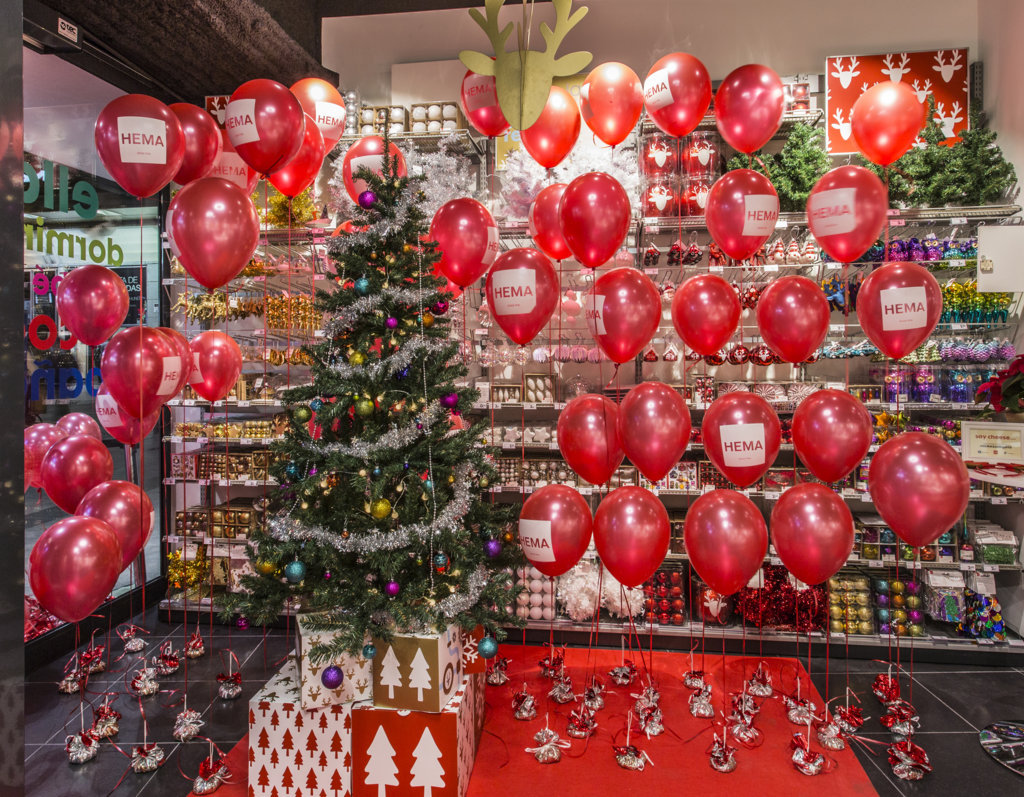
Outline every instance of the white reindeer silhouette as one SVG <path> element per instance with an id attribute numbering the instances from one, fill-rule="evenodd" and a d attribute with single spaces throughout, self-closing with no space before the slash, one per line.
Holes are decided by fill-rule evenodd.
<path id="1" fill-rule="evenodd" d="M 962 109 L 959 103 L 955 102 L 948 116 L 945 114 L 944 103 L 937 103 L 934 121 L 941 125 L 943 134 L 948 138 L 955 136 L 954 125 L 963 120 L 961 115 Z"/>
<path id="2" fill-rule="evenodd" d="M 919 102 L 924 103 L 931 92 L 931 83 L 930 79 L 926 79 L 922 85 L 916 78 L 912 83 L 912 87 L 915 91 Z"/>
<path id="3" fill-rule="evenodd" d="M 960 62 L 961 51 L 953 50 L 950 63 L 945 63 L 945 51 L 940 49 L 935 57 L 936 65 L 932 66 L 933 71 L 939 72 L 944 82 L 948 83 L 953 77 L 956 71 L 963 66 Z"/>
<path id="4" fill-rule="evenodd" d="M 851 84 L 854 77 L 861 73 L 856 69 L 859 64 L 859 60 L 854 56 L 850 56 L 850 64 L 848 68 L 844 69 L 842 63 L 844 59 L 841 57 L 836 58 L 835 63 L 835 71 L 830 74 L 839 80 L 840 85 L 843 89 L 847 89 Z"/>
<path id="5" fill-rule="evenodd" d="M 903 76 L 907 74 L 912 70 L 908 67 L 909 61 L 909 55 L 906 53 L 900 53 L 900 63 L 895 66 L 893 62 L 894 54 L 886 55 L 883 61 L 886 68 L 880 69 L 881 73 L 887 75 L 892 82 L 900 82 Z"/>
<path id="6" fill-rule="evenodd" d="M 851 121 L 844 121 L 843 117 L 844 115 L 842 109 L 836 109 L 833 116 L 836 121 L 831 124 L 831 128 L 838 131 L 843 140 L 848 140 L 852 132 L 852 126 Z"/>

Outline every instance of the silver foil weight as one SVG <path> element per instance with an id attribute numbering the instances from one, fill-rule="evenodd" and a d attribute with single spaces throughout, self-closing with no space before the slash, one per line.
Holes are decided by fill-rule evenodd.
<path id="1" fill-rule="evenodd" d="M 512 705 L 514 710 L 514 715 L 517 720 L 525 721 L 535 719 L 537 715 L 534 697 L 524 690 L 513 695 Z"/>
<path id="2" fill-rule="evenodd" d="M 181 742 L 186 742 L 194 738 L 205 723 L 201 718 L 200 712 L 192 709 L 185 709 L 176 718 L 172 734 L 174 738 Z"/>
<path id="3" fill-rule="evenodd" d="M 763 660 L 747 682 L 746 692 L 751 695 L 758 697 L 770 697 L 773 693 L 772 681 L 770 673 Z"/>
<path id="4" fill-rule="evenodd" d="M 99 750 L 99 741 L 91 729 L 66 737 L 65 751 L 71 764 L 82 764 L 95 758 Z"/>
<path id="5" fill-rule="evenodd" d="M 752 717 L 734 714 L 729 717 L 728 724 L 728 731 L 737 741 L 749 747 L 757 746 L 761 739 L 761 732 L 752 725 Z"/>
<path id="6" fill-rule="evenodd" d="M 135 773 L 140 774 L 152 772 L 158 768 L 164 759 L 164 751 L 155 743 L 151 743 L 134 747 L 132 751 L 131 764 L 131 768 Z"/>
<path id="7" fill-rule="evenodd" d="M 760 708 L 751 694 L 744 692 L 732 695 L 732 707 L 734 712 L 751 719 L 760 712 Z"/>
<path id="8" fill-rule="evenodd" d="M 716 733 L 714 739 L 709 756 L 709 765 L 718 772 L 729 773 L 735 770 L 737 763 L 735 755 L 735 748 L 730 747 L 724 737 L 720 738 Z"/>
<path id="9" fill-rule="evenodd" d="M 609 676 L 613 683 L 619 686 L 626 686 L 632 684 L 637 676 L 637 669 L 631 660 L 625 660 L 623 664 L 614 668 L 609 672 Z"/>
<path id="10" fill-rule="evenodd" d="M 486 679 L 487 684 L 493 686 L 502 686 L 508 682 L 508 677 L 507 670 L 510 660 L 506 658 L 493 659 L 487 670 Z"/>
<path id="11" fill-rule="evenodd" d="M 635 745 L 627 745 L 623 746 L 612 746 L 616 761 L 620 767 L 635 771 L 643 771 L 647 762 L 653 763 L 645 752 L 639 750 Z"/>
<path id="12" fill-rule="evenodd" d="M 130 683 L 130 688 L 133 693 L 139 696 L 150 696 L 154 694 L 158 691 L 158 684 L 156 680 L 156 672 L 154 668 L 144 666 L 136 671 Z"/>
<path id="13" fill-rule="evenodd" d="M 186 657 L 193 659 L 201 657 L 205 654 L 205 646 L 203 640 L 198 631 L 192 635 L 186 645 L 185 652 Z"/>
<path id="14" fill-rule="evenodd" d="M 533 754 L 539 763 L 547 764 L 560 762 L 561 756 L 561 750 L 569 748 L 571 743 L 560 739 L 557 733 L 549 728 L 545 728 L 535 734 L 534 739 L 538 746 L 531 748 L 525 748 L 526 752 Z"/>
<path id="15" fill-rule="evenodd" d="M 197 795 L 206 795 L 214 793 L 230 776 L 230 772 L 223 758 L 211 764 L 211 758 L 205 758 L 200 766 L 200 772 L 193 782 L 193 793 Z"/>
<path id="16" fill-rule="evenodd" d="M 912 737 L 920 726 L 920 720 L 915 708 L 905 700 L 900 699 L 888 705 L 886 714 L 880 716 L 880 722 L 891 731 L 895 742 L 904 741 Z"/>
<path id="17" fill-rule="evenodd" d="M 94 735 L 98 738 L 110 738 L 118 734 L 119 730 L 119 722 L 122 716 L 120 712 L 117 711 L 110 706 L 108 697 L 106 701 L 94 710 L 94 720 L 92 728 Z"/>
<path id="18" fill-rule="evenodd" d="M 787 710 L 787 717 L 790 722 L 796 725 L 805 726 L 814 718 L 814 714 L 816 707 L 812 701 L 801 698 L 794 698 L 787 696 L 783 696 L 783 703 Z"/>
<path id="19" fill-rule="evenodd" d="M 637 712 L 640 730 L 650 739 L 664 732 L 663 715 L 662 711 L 658 705 L 654 704 L 643 707 L 643 708 Z"/>
<path id="20" fill-rule="evenodd" d="M 131 636 L 125 640 L 124 647 L 124 652 L 127 654 L 135 654 L 140 652 L 146 647 L 146 642 L 141 637 L 135 636 Z"/>
<path id="21" fill-rule="evenodd" d="M 584 705 L 592 712 L 597 712 L 605 707 L 604 690 L 604 686 L 595 677 L 589 686 L 585 689 L 584 698 Z"/>
<path id="22" fill-rule="evenodd" d="M 562 675 L 554 684 L 548 694 L 549 697 L 557 703 L 562 704 L 573 702 L 575 698 L 573 691 L 571 680 L 568 676 Z"/>
<path id="23" fill-rule="evenodd" d="M 684 673 L 683 680 L 684 686 L 690 689 L 698 690 L 703 689 L 705 684 L 704 679 L 704 672 L 697 670 L 691 670 Z"/>
<path id="24" fill-rule="evenodd" d="M 584 705 L 570 712 L 568 719 L 567 735 L 575 738 L 584 739 L 590 737 L 596 731 L 597 723 L 595 719 L 593 710 L 586 705 Z"/>
<path id="25" fill-rule="evenodd" d="M 64 676 L 58 684 L 58 691 L 63 694 L 74 694 L 78 693 L 82 685 L 83 674 L 76 668 Z"/>
<path id="26" fill-rule="evenodd" d="M 649 686 L 644 688 L 640 694 L 633 693 L 630 696 L 636 699 L 634 706 L 635 713 L 639 716 L 642 709 L 652 706 L 658 706 L 660 699 L 660 694 L 654 686 Z"/>
<path id="27" fill-rule="evenodd" d="M 812 776 L 820 774 L 825 764 L 825 759 L 823 753 L 808 751 L 808 744 L 801 733 L 795 733 L 791 742 L 792 752 L 791 759 L 796 769 L 802 774 Z"/>
<path id="28" fill-rule="evenodd" d="M 712 718 L 716 715 L 714 709 L 711 703 L 712 689 L 711 685 L 705 685 L 702 689 L 691 694 L 689 701 L 689 709 L 692 716 L 696 718 Z"/>
<path id="29" fill-rule="evenodd" d="M 816 734 L 819 744 L 826 749 L 833 751 L 837 751 L 845 749 L 846 743 L 843 737 L 843 732 L 838 723 L 834 719 L 819 726 L 816 731 Z"/>
<path id="30" fill-rule="evenodd" d="M 888 749 L 888 761 L 894 774 L 899 778 L 910 781 L 920 780 L 933 769 L 926 752 L 919 746 L 908 740 L 904 740 L 890 745 Z"/>
<path id="31" fill-rule="evenodd" d="M 156 669 L 158 676 L 167 676 L 175 673 L 179 669 L 180 663 L 180 652 L 173 650 L 172 643 L 166 642 L 161 646 L 159 655 L 151 657 L 151 664 Z"/>
<path id="32" fill-rule="evenodd" d="M 217 679 L 219 683 L 218 692 L 219 698 L 227 700 L 236 699 L 242 692 L 241 678 L 240 671 L 225 675 L 224 673 L 218 674 Z"/>

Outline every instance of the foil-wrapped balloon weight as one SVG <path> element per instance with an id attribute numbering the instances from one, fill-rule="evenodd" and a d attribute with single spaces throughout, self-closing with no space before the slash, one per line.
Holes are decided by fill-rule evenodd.
<path id="1" fill-rule="evenodd" d="M 919 780 L 932 771 L 929 759 L 924 749 L 908 740 L 894 743 L 888 747 L 888 760 L 894 775 L 904 780 L 913 781 Z"/>
<path id="2" fill-rule="evenodd" d="M 171 642 L 166 642 L 161 646 L 159 655 L 151 657 L 151 663 L 159 676 L 167 676 L 175 673 L 179 669 L 180 663 L 180 652 L 173 650 L 173 646 Z"/>
<path id="3" fill-rule="evenodd" d="M 684 686 L 690 689 L 697 690 L 703 689 L 705 684 L 704 679 L 704 672 L 699 670 L 690 670 L 684 673 L 683 680 Z"/>
<path id="4" fill-rule="evenodd" d="M 813 720 L 816 707 L 814 703 L 808 699 L 784 696 L 782 700 L 787 711 L 787 717 L 790 722 L 796 725 L 805 726 Z"/>
<path id="5" fill-rule="evenodd" d="M 645 751 L 641 751 L 634 745 L 626 745 L 624 746 L 613 746 L 613 750 L 616 761 L 621 768 L 636 771 L 643 771 L 647 762 L 653 763 Z"/>
<path id="6" fill-rule="evenodd" d="M 82 764 L 95 758 L 99 750 L 99 740 L 90 729 L 66 737 L 65 751 L 71 764 Z"/>
<path id="7" fill-rule="evenodd" d="M 597 723 L 593 711 L 586 704 L 570 712 L 568 719 L 567 735 L 574 738 L 583 739 L 588 738 L 596 731 Z"/>
<path id="8" fill-rule="evenodd" d="M 557 703 L 562 704 L 573 702 L 575 699 L 572 686 L 571 678 L 563 674 L 555 682 L 548 694 L 549 697 Z"/>
<path id="9" fill-rule="evenodd" d="M 136 671 L 130 683 L 130 688 L 133 694 L 140 696 L 150 696 L 154 694 L 158 691 L 158 684 L 156 680 L 156 669 L 144 666 Z"/>
<path id="10" fill-rule="evenodd" d="M 605 707 L 604 690 L 604 686 L 595 678 L 590 685 L 586 689 L 584 695 L 584 704 L 590 711 L 595 713 Z"/>
<path id="11" fill-rule="evenodd" d="M 487 668 L 486 680 L 487 684 L 493 686 L 501 686 L 508 682 L 508 677 L 507 670 L 510 660 L 506 658 L 494 658 Z"/>
<path id="12" fill-rule="evenodd" d="M 631 660 L 625 660 L 622 665 L 614 668 L 609 672 L 609 676 L 613 683 L 619 686 L 626 686 L 632 684 L 637 676 L 637 669 Z"/>
<path id="13" fill-rule="evenodd" d="M 214 762 L 208 756 L 200 765 L 200 772 L 193 782 L 193 793 L 197 795 L 208 795 L 214 793 L 230 776 L 230 772 L 223 758 Z"/>
<path id="14" fill-rule="evenodd" d="M 221 699 L 230 700 L 238 698 L 242 692 L 241 677 L 240 672 L 236 672 L 228 674 L 221 673 L 217 677 L 219 684 L 218 691 L 218 695 Z"/>
<path id="15" fill-rule="evenodd" d="M 900 689 L 898 680 L 887 674 L 882 673 L 877 675 L 872 684 L 872 693 L 885 705 L 900 699 Z"/>
<path id="16" fill-rule="evenodd" d="M 193 709 L 185 709 L 176 717 L 172 734 L 174 738 L 181 742 L 186 742 L 196 737 L 201 727 L 205 724 L 201 717 L 201 713 Z"/>
<path id="17" fill-rule="evenodd" d="M 920 726 L 920 720 L 916 710 L 911 704 L 901 699 L 888 704 L 886 713 L 879 718 L 882 725 L 889 729 L 895 741 L 901 741 L 908 740 Z"/>
<path id="18" fill-rule="evenodd" d="M 512 704 L 516 720 L 526 721 L 535 719 L 537 715 L 535 700 L 525 689 L 513 695 Z"/>
<path id="19" fill-rule="evenodd" d="M 773 693 L 773 689 L 771 675 L 768 667 L 764 661 L 761 661 L 753 674 L 747 683 L 746 690 L 748 694 L 758 697 L 770 697 Z"/>
<path id="20" fill-rule="evenodd" d="M 689 699 L 689 709 L 692 716 L 696 718 L 708 719 L 715 717 L 715 711 L 712 705 L 712 689 L 711 685 L 705 685 L 702 689 L 693 693 Z"/>
<path id="21" fill-rule="evenodd" d="M 83 674 L 76 668 L 64 676 L 58 684 L 58 692 L 65 694 L 74 694 L 78 693 L 82 685 L 83 678 Z"/>
<path id="22" fill-rule="evenodd" d="M 718 772 L 729 773 L 735 770 L 737 763 L 735 755 L 736 749 L 729 746 L 724 736 L 721 738 L 716 734 L 709 753 L 709 760 L 710 766 Z"/>
<path id="23" fill-rule="evenodd" d="M 801 733 L 795 733 L 791 742 L 792 753 L 791 758 L 795 768 L 802 774 L 812 776 L 820 774 L 825 765 L 824 755 L 819 752 L 813 752 L 809 750 L 809 743 Z"/>
<path id="24" fill-rule="evenodd" d="M 94 710 L 94 720 L 92 728 L 93 734 L 99 738 L 111 738 L 119 733 L 119 722 L 122 716 L 121 713 L 111 707 L 108 699 Z"/>
<path id="25" fill-rule="evenodd" d="M 638 722 L 640 730 L 650 739 L 664 732 L 664 727 L 663 712 L 657 704 L 643 707 L 638 713 Z"/>
<path id="26" fill-rule="evenodd" d="M 131 762 L 131 767 L 132 771 L 138 774 L 150 773 L 156 770 L 164 760 L 164 751 L 155 743 L 151 743 L 134 747 L 132 751 Z"/>
<path id="27" fill-rule="evenodd" d="M 833 751 L 837 751 L 845 749 L 846 745 L 841 728 L 834 718 L 832 720 L 819 726 L 816 731 L 817 740 L 823 748 Z"/>
<path id="28" fill-rule="evenodd" d="M 557 733 L 549 728 L 545 728 L 533 735 L 538 747 L 526 748 L 526 752 L 532 753 L 538 762 L 544 764 L 558 763 L 561 759 L 561 750 L 572 746 L 569 742 L 560 739 Z"/>
<path id="29" fill-rule="evenodd" d="M 205 654 L 205 646 L 203 640 L 198 631 L 193 633 L 186 645 L 185 654 L 188 658 L 193 659 L 201 657 Z"/>

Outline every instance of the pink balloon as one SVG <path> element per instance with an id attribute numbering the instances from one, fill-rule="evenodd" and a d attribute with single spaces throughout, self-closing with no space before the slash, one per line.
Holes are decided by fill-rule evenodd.
<path id="1" fill-rule="evenodd" d="M 153 529 L 155 516 L 153 505 L 148 495 L 138 486 L 128 481 L 111 480 L 102 483 L 91 489 L 82 499 L 74 513 L 79 516 L 91 517 L 105 522 L 112 528 L 119 541 L 122 556 L 119 571 L 128 566 L 143 548 Z"/>
<path id="2" fill-rule="evenodd" d="M 854 527 L 852 515 L 844 500 L 826 486 L 814 483 L 806 483 L 794 486 L 784 491 L 771 512 L 771 537 L 779 557 L 786 568 L 799 580 L 809 585 L 820 584 L 838 572 L 850 556 L 854 543 Z"/>
<path id="3" fill-rule="evenodd" d="M 86 265 L 75 268 L 65 275 L 57 288 L 56 303 L 60 319 L 81 342 L 93 346 L 103 343 L 123 324 L 129 310 L 129 295 L 124 281 L 108 268 L 96 265 Z"/>
<path id="4" fill-rule="evenodd" d="M 742 310 L 736 289 L 720 276 L 713 274 L 700 274 L 686 280 L 676 289 L 671 306 L 671 314 L 674 326 L 686 346 L 703 356 L 714 355 L 731 339 L 738 326 Z"/>
<path id="5" fill-rule="evenodd" d="M 208 175 L 221 153 L 222 141 L 219 127 L 211 115 L 204 109 L 190 103 L 173 103 L 169 107 L 178 119 L 182 129 L 185 144 L 183 162 L 172 180 L 180 185 L 184 185 L 194 180 Z"/>
<path id="6" fill-rule="evenodd" d="M 525 130 L 520 131 L 520 140 L 523 147 L 537 163 L 546 168 L 554 168 L 571 152 L 579 136 L 581 125 L 581 119 L 579 109 L 575 100 L 566 90 L 558 86 L 552 86 L 545 106 L 538 120 Z"/>
<path id="7" fill-rule="evenodd" d="M 793 416 L 792 431 L 795 450 L 801 460 L 816 477 L 827 483 L 838 482 L 851 473 L 861 462 L 867 454 L 874 437 L 874 425 L 871 415 L 858 399 L 844 391 L 827 389 L 814 392 L 800 403 Z"/>
<path id="8" fill-rule="evenodd" d="M 116 98 L 106 105 L 98 116 L 94 131 L 95 144 L 103 165 L 121 187 L 137 198 L 152 196 L 168 184 L 180 168 L 185 154 L 185 143 L 180 121 L 167 106 L 150 96 L 138 94 L 127 94 Z"/>
<path id="9" fill-rule="evenodd" d="M 929 338 L 939 321 L 943 301 L 941 289 L 935 277 L 923 267 L 909 261 L 884 264 L 871 273 L 861 285 L 857 299 L 857 318 L 867 337 L 887 356 L 893 359 L 901 359 L 915 350 Z"/>
<path id="10" fill-rule="evenodd" d="M 120 407 L 132 417 L 144 417 L 152 414 L 174 395 L 180 381 L 182 371 L 188 364 L 183 362 L 168 338 L 156 329 L 145 327 L 130 327 L 116 334 L 106 346 L 101 363 L 101 371 L 103 382 Z"/>
<path id="11" fill-rule="evenodd" d="M 280 168 L 294 157 L 302 145 L 305 116 L 298 98 L 285 86 L 275 81 L 266 79 L 254 79 L 240 85 L 230 97 L 225 114 L 225 129 L 238 155 L 259 174 L 266 175 Z"/>
<path id="12" fill-rule="evenodd" d="M 752 153 L 764 146 L 778 130 L 784 111 L 784 94 L 782 82 L 778 75 L 770 68 L 759 64 L 747 64 L 732 71 L 721 83 L 715 95 L 714 106 L 717 126 L 724 139 L 735 149 L 743 153 Z"/>
<path id="13" fill-rule="evenodd" d="M 881 166 L 886 166 L 896 161 L 910 149 L 927 119 L 927 107 L 918 97 L 916 91 L 905 83 L 888 80 L 879 83 L 863 92 L 851 108 L 851 124 L 853 136 L 860 151 L 872 162 Z"/>
<path id="14" fill-rule="evenodd" d="M 631 68 L 619 62 L 606 62 L 595 67 L 587 76 L 580 91 L 582 117 L 585 123 L 602 142 L 614 147 L 632 133 L 643 108 L 643 93 L 639 78 Z"/>
<path id="15" fill-rule="evenodd" d="M 868 477 L 869 491 L 879 513 L 895 534 L 907 544 L 915 547 L 930 544 L 961 521 L 969 500 L 970 481 L 964 462 L 948 443 L 934 436 L 919 432 L 906 432 L 884 442 L 871 460 Z"/>
<path id="16" fill-rule="evenodd" d="M 523 345 L 530 342 L 549 321 L 559 301 L 559 284 L 558 277 L 549 259 L 539 250 L 526 248 L 516 248 L 507 251 L 498 256 L 488 274 L 485 289 L 488 305 L 496 323 L 516 344 Z"/>
<path id="17" fill-rule="evenodd" d="M 434 214 L 429 233 L 430 239 L 437 242 L 441 257 L 436 266 L 451 281 L 463 288 L 470 286 L 482 277 L 494 262 L 499 252 L 499 233 L 493 217 L 481 203 L 471 198 L 459 198 L 446 203 Z"/>
<path id="18" fill-rule="evenodd" d="M 808 360 L 822 344 L 828 332 L 830 308 L 822 288 L 808 277 L 789 275 L 774 280 L 763 290 L 757 304 L 756 312 L 759 330 L 765 343 L 785 362 L 798 363 Z"/>
<path id="19" fill-rule="evenodd" d="M 708 195 L 706 210 L 706 223 L 710 234 L 726 255 L 738 260 L 745 260 L 755 254 L 774 232 L 779 212 L 779 200 L 774 187 L 766 177 L 749 169 L 731 170 L 714 182 Z"/>
<path id="20" fill-rule="evenodd" d="M 682 396 L 675 390 L 660 382 L 644 382 L 629 390 L 620 405 L 617 424 L 618 434 L 624 453 L 650 482 L 657 483 L 677 464 L 689 444 L 691 428 L 690 413 Z"/>
<path id="21" fill-rule="evenodd" d="M 153 430 L 160 418 L 161 412 L 159 408 L 150 414 L 140 419 L 133 417 L 123 410 L 111 394 L 105 383 L 97 389 L 95 400 L 95 409 L 97 417 L 100 423 L 112 437 L 125 445 L 136 445 Z"/>
<path id="22" fill-rule="evenodd" d="M 216 330 L 210 330 L 200 334 L 191 341 L 190 346 L 193 353 L 193 361 L 189 383 L 197 394 L 211 402 L 221 400 L 227 396 L 237 381 L 241 372 L 243 358 L 239 345 L 229 335 Z"/>
<path id="23" fill-rule="evenodd" d="M 580 263 L 590 268 L 597 268 L 610 260 L 622 245 L 628 233 L 631 219 L 631 209 L 628 195 L 616 179 L 603 172 L 590 172 L 575 178 L 565 189 L 559 204 L 559 224 L 567 246 Z"/>
<path id="24" fill-rule="evenodd" d="M 113 529 L 103 521 L 89 517 L 72 516 L 59 521 L 45 530 L 33 547 L 29 560 L 30 582 L 32 592 L 46 610 L 67 622 L 78 622 L 86 618 L 102 604 L 116 583 L 122 559 L 118 538 Z"/>
<path id="25" fill-rule="evenodd" d="M 462 82 L 460 92 L 460 105 L 465 116 L 477 131 L 484 135 L 492 138 L 503 135 L 510 129 L 510 125 L 506 119 L 497 101 L 495 77 L 478 74 L 467 70 Z"/>
<path id="26" fill-rule="evenodd" d="M 650 118 L 662 131 L 673 137 L 682 137 L 692 132 L 700 122 L 707 111 L 712 97 L 711 81 L 707 70 L 701 61 L 688 53 L 672 53 L 661 58 L 651 67 L 643 86 L 644 104 Z"/>
<path id="27" fill-rule="evenodd" d="M 221 152 L 211 169 L 206 176 L 221 178 L 233 183 L 243 189 L 247 196 L 252 194 L 259 179 L 258 173 L 244 162 L 231 144 L 226 131 L 222 129 L 219 131 L 221 138 Z"/>
<path id="28" fill-rule="evenodd" d="M 66 512 L 73 513 L 82 497 L 98 484 L 113 478 L 113 462 L 111 454 L 102 442 L 88 435 L 78 435 L 64 439 L 52 445 L 43 458 L 40 468 L 40 480 L 43 488 L 54 503 Z"/>
<path id="29" fill-rule="evenodd" d="M 84 435 L 92 437 L 98 440 L 102 440 L 102 432 L 98 423 L 90 416 L 84 413 L 78 412 L 72 412 L 59 419 L 56 425 L 58 429 L 62 431 L 66 437 L 78 435 Z"/>
<path id="30" fill-rule="evenodd" d="M 319 127 L 310 116 L 306 115 L 302 143 L 296 155 L 283 165 L 268 175 L 268 179 L 282 195 L 292 198 L 296 197 L 312 185 L 320 171 L 327 150 L 325 141 Z"/>
<path id="31" fill-rule="evenodd" d="M 637 587 L 652 576 L 665 559 L 670 541 L 670 525 L 667 511 L 659 499 L 646 489 L 635 486 L 625 486 L 613 490 L 601 501 L 594 518 L 594 541 L 603 566 L 625 587 Z"/>
<path id="32" fill-rule="evenodd" d="M 764 518 L 750 499 L 738 492 L 727 489 L 717 489 L 698 497 L 686 514 L 684 526 L 684 544 L 691 563 L 699 576 L 715 591 L 730 596 L 746 585 L 761 567 L 768 548 L 768 536 Z"/>
<path id="33" fill-rule="evenodd" d="M 538 248 L 554 260 L 565 260 L 572 254 L 562 233 L 559 220 L 559 205 L 567 184 L 555 183 L 544 188 L 538 193 L 529 209 L 529 230 L 531 237 Z"/>
<path id="34" fill-rule="evenodd" d="M 834 168 L 820 178 L 810 192 L 806 208 L 809 228 L 815 239 L 829 256 L 839 262 L 847 263 L 856 261 L 870 248 L 882 233 L 888 208 L 888 194 L 880 179 L 873 172 L 861 167 L 849 165 Z"/>
<path id="35" fill-rule="evenodd" d="M 739 487 L 748 487 L 762 477 L 777 457 L 781 442 L 781 425 L 775 412 L 763 398 L 752 393 L 733 392 L 723 395 L 714 400 L 705 413 L 701 429 L 707 455 L 718 470 Z"/>
<path id="36" fill-rule="evenodd" d="M 54 424 L 46 423 L 38 423 L 24 429 L 24 466 L 25 490 L 30 487 L 41 488 L 42 484 L 39 477 L 39 471 L 43 458 L 51 446 L 65 438 L 67 434 Z"/>
<path id="37" fill-rule="evenodd" d="M 208 177 L 193 182 L 181 189 L 170 202 L 167 214 L 168 233 L 171 250 L 191 276 L 210 291 L 220 288 L 236 277 L 249 262 L 259 241 L 259 221 L 254 207 L 248 195 L 236 184 L 220 178 Z"/>
<path id="38" fill-rule="evenodd" d="M 383 176 L 385 150 L 383 137 L 378 136 L 365 136 L 354 143 L 345 153 L 342 164 L 342 176 L 347 191 L 353 202 L 358 202 L 358 195 L 370 187 L 366 181 L 355 176 L 360 168 L 366 168 L 379 176 Z M 398 178 L 407 177 L 407 168 L 404 156 L 392 141 L 387 151 L 389 158 L 396 161 L 395 172 Z"/>
<path id="39" fill-rule="evenodd" d="M 559 415 L 557 426 L 557 437 L 560 452 L 568 464 L 579 476 L 592 485 L 601 485 L 608 481 L 621 463 L 624 457 L 617 431 L 618 408 L 609 398 L 595 394 L 585 394 L 569 401 Z"/>
<path id="40" fill-rule="evenodd" d="M 526 557 L 533 566 L 549 577 L 560 576 L 576 565 L 587 549 L 592 536 L 593 522 L 592 514 L 584 498 L 574 489 L 565 485 L 553 484 L 543 487 L 531 494 L 524 503 L 519 518 L 519 541 Z"/>
<path id="41" fill-rule="evenodd" d="M 178 383 L 172 397 L 177 396 L 189 382 L 193 366 L 193 354 L 188 340 L 184 335 L 170 327 L 157 327 L 158 331 L 162 333 L 171 343 L 181 360 L 182 366 Z"/>
<path id="42" fill-rule="evenodd" d="M 585 297 L 585 315 L 588 329 L 601 349 L 613 362 L 623 363 L 632 359 L 647 345 L 657 329 L 661 315 L 661 301 L 659 292 L 650 278 L 634 268 L 616 268 L 601 275 Z"/>

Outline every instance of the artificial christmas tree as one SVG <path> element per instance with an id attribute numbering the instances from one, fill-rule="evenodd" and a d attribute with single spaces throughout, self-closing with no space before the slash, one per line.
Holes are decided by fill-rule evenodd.
<path id="1" fill-rule="evenodd" d="M 824 146 L 824 131 L 811 125 L 797 122 L 793 127 L 782 150 L 777 154 L 760 153 L 758 161 L 744 155 L 737 155 L 728 162 L 728 169 L 750 168 L 763 174 L 771 180 L 779 196 L 780 210 L 784 212 L 801 212 L 805 210 L 808 196 L 814 185 L 830 169 L 830 161 Z"/>

